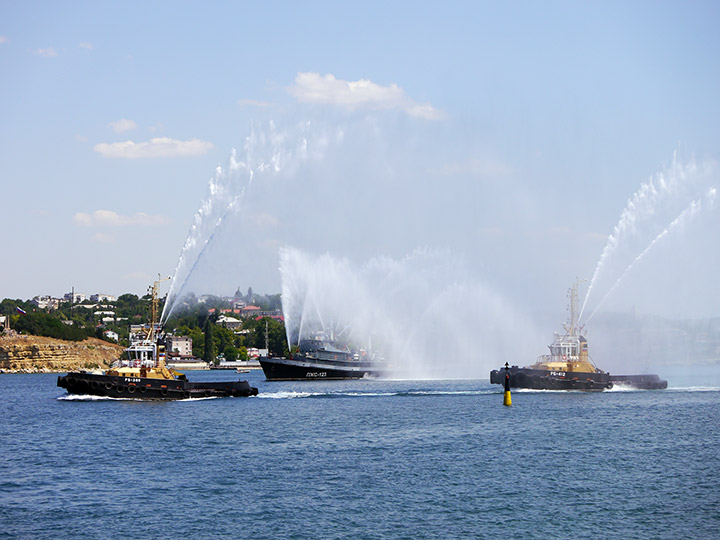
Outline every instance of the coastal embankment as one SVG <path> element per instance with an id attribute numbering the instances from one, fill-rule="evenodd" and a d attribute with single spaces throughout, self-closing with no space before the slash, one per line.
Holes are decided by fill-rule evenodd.
<path id="1" fill-rule="evenodd" d="M 0 335 L 0 373 L 39 373 L 62 372 L 84 369 L 106 368 L 111 363 L 122 355 L 123 347 L 94 338 L 90 338 L 80 342 L 66 341 L 51 338 L 35 336 L 17 335 L 9 337 Z"/>

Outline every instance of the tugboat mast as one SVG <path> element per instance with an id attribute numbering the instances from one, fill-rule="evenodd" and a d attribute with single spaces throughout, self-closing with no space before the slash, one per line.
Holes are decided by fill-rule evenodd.
<path id="1" fill-rule="evenodd" d="M 576 278 L 576 282 L 568 291 L 569 304 L 568 308 L 570 315 L 568 323 L 563 325 L 566 331 L 568 336 L 575 336 L 582 331 L 582 327 L 578 327 L 578 311 L 579 287 L 581 282 L 580 278 Z"/>
<path id="2" fill-rule="evenodd" d="M 269 356 L 269 342 L 268 325 L 268 321 L 266 317 L 265 332 L 265 348 L 267 352 L 266 354 Z"/>
<path id="3" fill-rule="evenodd" d="M 157 317 L 159 300 L 158 299 L 158 286 L 160 282 L 166 281 L 172 279 L 169 277 L 161 278 L 159 273 L 158 275 L 158 279 L 155 281 L 150 289 L 151 297 L 151 326 L 150 331 L 147 338 L 154 341 L 155 335 L 155 331 L 157 323 Z"/>

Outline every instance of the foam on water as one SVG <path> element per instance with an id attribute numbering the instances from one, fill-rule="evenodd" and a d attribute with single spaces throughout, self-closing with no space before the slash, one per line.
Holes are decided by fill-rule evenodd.
<path id="1" fill-rule="evenodd" d="M 205 400 L 220 399 L 222 396 L 215 396 L 192 398 L 168 400 L 154 399 L 129 398 L 124 398 L 108 396 L 82 395 L 77 394 L 67 394 L 56 397 L 58 401 L 84 401 L 88 402 L 99 401 L 124 401 L 152 403 L 183 402 L 203 401 Z"/>
<path id="2" fill-rule="evenodd" d="M 299 392 L 295 391 L 263 392 L 259 393 L 257 397 L 265 399 L 293 399 L 316 398 L 367 398 L 390 397 L 411 397 L 434 396 L 475 396 L 497 394 L 497 390 L 481 389 L 483 390 L 462 390 L 454 391 L 434 390 L 430 391 L 420 390 L 394 391 L 388 392 L 375 392 L 369 391 L 365 392 L 357 391 L 319 392 Z"/>

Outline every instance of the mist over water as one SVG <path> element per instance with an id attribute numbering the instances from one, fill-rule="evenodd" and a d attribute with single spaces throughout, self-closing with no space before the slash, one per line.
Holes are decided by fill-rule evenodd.
<path id="1" fill-rule="evenodd" d="M 289 344 L 294 345 L 301 339 L 320 333 L 379 354 L 388 361 L 396 376 L 414 378 L 453 378 L 486 377 L 489 370 L 507 361 L 516 363 L 519 358 L 533 358 L 536 330 L 530 320 L 493 289 L 480 283 L 466 269 L 463 261 L 449 254 L 420 249 L 401 259 L 380 257 L 358 264 L 326 254 L 314 257 L 292 247 L 281 250 L 282 299 Z"/>
<path id="2" fill-rule="evenodd" d="M 468 149 L 443 147 L 431 129 L 408 138 L 409 126 L 389 125 L 369 116 L 358 115 L 294 123 L 254 125 L 244 144 L 210 179 L 207 197 L 198 210 L 175 269 L 163 321 L 182 305 L 185 295 L 230 295 L 239 287 L 272 294 L 281 289 L 289 343 L 319 331 L 352 341 L 358 347 L 371 347 L 412 377 L 481 376 L 505 362 L 527 366 L 543 353 L 564 319 L 565 292 L 578 276 L 592 277 L 582 300 L 582 317 L 594 360 L 603 369 L 657 364 L 662 356 L 648 344 L 668 341 L 668 352 L 683 349 L 674 332 L 660 333 L 662 339 L 626 338 L 629 326 L 643 326 L 642 313 L 672 318 L 717 316 L 720 300 L 713 269 L 720 265 L 720 223 L 716 201 L 717 167 L 712 163 L 673 157 L 671 164 L 645 181 L 628 202 L 603 249 L 585 240 L 591 236 L 579 223 L 562 230 L 568 217 L 536 207 L 537 183 L 523 180 L 521 171 L 482 159 L 458 160 Z M 551 192 L 543 194 L 542 201 L 560 199 Z M 627 325 L 624 313 L 640 314 Z"/>

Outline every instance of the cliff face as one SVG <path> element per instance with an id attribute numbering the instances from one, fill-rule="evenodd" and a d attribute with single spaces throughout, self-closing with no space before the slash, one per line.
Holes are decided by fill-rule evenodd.
<path id="1" fill-rule="evenodd" d="M 107 368 L 111 363 L 122 355 L 123 347 L 93 338 L 80 342 L 63 341 L 51 338 L 32 336 L 16 336 L 14 337 L 0 337 L 0 372 L 13 373 L 63 372 L 85 369 Z"/>

